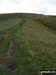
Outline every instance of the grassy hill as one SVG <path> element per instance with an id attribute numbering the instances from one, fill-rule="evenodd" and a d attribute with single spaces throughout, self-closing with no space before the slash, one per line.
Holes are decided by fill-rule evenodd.
<path id="1" fill-rule="evenodd" d="M 40 70 L 56 70 L 56 16 L 48 16 L 42 15 L 32 14 L 28 14 L 24 13 L 26 14 L 20 13 L 22 14 L 18 13 L 20 14 L 6 14 L 0 15 L 0 75 L 40 75 Z"/>

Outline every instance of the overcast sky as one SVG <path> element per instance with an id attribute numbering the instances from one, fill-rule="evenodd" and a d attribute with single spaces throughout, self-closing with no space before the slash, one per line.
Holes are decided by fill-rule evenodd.
<path id="1" fill-rule="evenodd" d="M 24 13 L 22 12 L 27 13 L 36 13 L 41 14 L 52 15 L 56 15 L 56 0 L 0 0 L 0 13 L 21 13 L 19 12 Z"/>

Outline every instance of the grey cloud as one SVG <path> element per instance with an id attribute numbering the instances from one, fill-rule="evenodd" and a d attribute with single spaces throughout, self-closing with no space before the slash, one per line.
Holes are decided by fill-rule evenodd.
<path id="1" fill-rule="evenodd" d="M 3 0 L 0 0 L 1 1 Z"/>
<path id="2" fill-rule="evenodd" d="M 52 3 L 52 4 L 56 4 L 56 0 L 50 0 L 48 1 Z"/>

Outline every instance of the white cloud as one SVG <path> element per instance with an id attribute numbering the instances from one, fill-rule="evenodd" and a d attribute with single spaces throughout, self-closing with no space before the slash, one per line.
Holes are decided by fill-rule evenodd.
<path id="1" fill-rule="evenodd" d="M 0 0 L 0 13 L 12 13 L 19 12 L 23 12 L 27 13 L 25 12 L 30 13 L 37 13 L 41 14 L 42 13 L 43 14 L 56 15 L 56 1 L 54 0 Z"/>
<path id="2" fill-rule="evenodd" d="M 56 6 L 51 4 L 50 4 L 48 8 L 48 10 L 47 14 L 54 15 L 52 14 L 56 15 Z"/>

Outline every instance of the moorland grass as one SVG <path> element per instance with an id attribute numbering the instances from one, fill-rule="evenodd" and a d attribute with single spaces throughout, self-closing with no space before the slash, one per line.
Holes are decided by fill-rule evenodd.
<path id="1" fill-rule="evenodd" d="M 40 75 L 40 70 L 56 70 L 56 33 L 54 33 L 54 31 L 56 32 L 56 23 L 55 21 L 56 17 L 47 16 L 32 14 L 9 14 L 5 15 L 0 15 L 0 55 L 2 58 L 3 61 L 4 59 L 5 65 L 4 67 L 2 60 L 1 62 L 0 67 L 0 75 Z M 10 46 L 10 38 L 12 38 L 12 37 L 16 39 L 16 52 L 14 57 L 13 57 L 15 61 L 16 65 L 16 69 L 14 70 L 13 70 L 6 68 L 6 65 L 8 65 L 6 58 L 6 56 L 5 56 L 7 53 Z M 9 56 L 9 59 L 10 60 L 11 60 L 11 56 Z M 52 23 L 52 28 L 50 27 L 51 25 Z M 48 26 L 45 25 L 48 24 Z M 10 65 L 10 61 L 9 62 Z"/>

